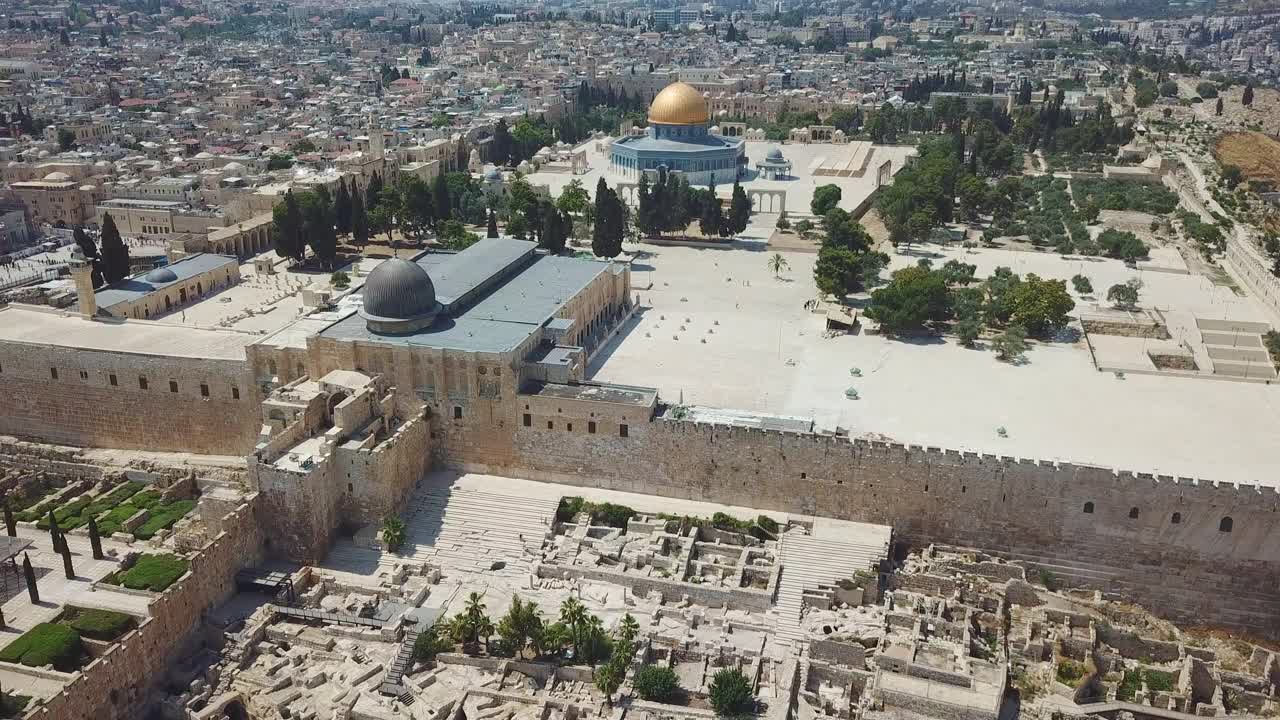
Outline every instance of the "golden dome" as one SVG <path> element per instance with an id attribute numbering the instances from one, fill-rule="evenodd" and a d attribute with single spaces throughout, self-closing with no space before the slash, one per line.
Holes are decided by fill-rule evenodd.
<path id="1" fill-rule="evenodd" d="M 664 88 L 655 98 L 650 107 L 648 118 L 651 123 L 684 125 L 709 123 L 709 113 L 703 95 L 690 85 L 682 82 L 675 82 Z"/>

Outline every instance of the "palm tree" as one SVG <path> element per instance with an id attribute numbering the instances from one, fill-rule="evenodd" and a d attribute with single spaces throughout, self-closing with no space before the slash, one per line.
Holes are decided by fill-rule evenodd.
<path id="1" fill-rule="evenodd" d="M 775 278 L 779 278 L 782 271 L 789 269 L 789 262 L 779 253 L 775 253 L 768 259 L 768 268 L 775 274 Z"/>
<path id="2" fill-rule="evenodd" d="M 639 632 L 640 628 L 638 623 L 630 613 L 626 613 L 622 619 L 619 626 L 619 636 L 625 641 L 629 643 L 634 642 Z"/>
<path id="3" fill-rule="evenodd" d="M 391 552 L 397 552 L 403 544 L 405 540 L 405 526 L 403 521 L 396 517 L 388 517 L 384 519 L 382 530 L 382 538 L 384 547 Z"/>
<path id="4" fill-rule="evenodd" d="M 560 620 L 569 627 L 572 640 L 574 646 L 575 656 L 580 656 L 582 647 L 582 627 L 587 621 L 587 612 L 582 603 L 577 598 L 571 597 L 563 602 L 560 609 Z"/>
<path id="5" fill-rule="evenodd" d="M 603 623 L 597 615 L 589 615 L 584 628 L 584 644 L 588 661 L 594 668 L 598 659 L 603 653 L 607 641 Z"/>

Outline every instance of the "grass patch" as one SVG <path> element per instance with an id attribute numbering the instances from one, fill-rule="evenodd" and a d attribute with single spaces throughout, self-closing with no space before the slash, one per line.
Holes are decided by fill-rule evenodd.
<path id="1" fill-rule="evenodd" d="M 6 693 L 0 696 L 0 718 L 18 718 L 22 717 L 31 700 L 29 696 Z"/>
<path id="2" fill-rule="evenodd" d="M 141 509 L 150 509 L 161 503 L 161 497 L 158 491 L 152 490 L 145 490 L 136 494 L 131 497 L 129 503 L 134 506 Z"/>
<path id="3" fill-rule="evenodd" d="M 136 619 L 130 615 L 108 610 L 96 609 L 68 608 L 60 621 L 68 625 L 78 632 L 80 636 L 103 641 L 114 641 L 136 627 Z"/>
<path id="4" fill-rule="evenodd" d="M 97 520 L 99 531 L 102 536 L 109 536 L 123 529 L 123 523 L 140 509 L 131 503 L 124 503 L 111 510 L 102 517 Z"/>
<path id="5" fill-rule="evenodd" d="M 156 533 L 171 526 L 193 509 L 197 503 L 193 500 L 179 500 L 151 507 L 151 517 L 133 532 L 137 539 L 144 540 L 152 538 Z"/>
<path id="6" fill-rule="evenodd" d="M 53 511 L 53 516 L 57 520 L 59 527 L 65 529 L 68 518 L 78 516 L 94 499 L 87 495 L 82 495 L 62 505 Z M 37 520 L 37 527 L 41 529 L 49 529 L 49 515 L 47 512 Z"/>
<path id="7" fill-rule="evenodd" d="M 1126 671 L 1122 680 L 1117 689 L 1117 699 L 1130 702 L 1134 700 L 1144 681 L 1151 692 L 1170 692 L 1174 689 L 1175 674 L 1167 672 L 1139 667 Z"/>
<path id="8" fill-rule="evenodd" d="M 146 486 L 142 483 L 130 481 L 121 484 L 109 492 L 88 505 L 81 514 L 83 522 L 87 523 L 89 517 L 95 517 L 100 514 L 116 507 L 126 500 L 140 491 Z"/>
<path id="9" fill-rule="evenodd" d="M 83 652 L 80 634 L 70 626 L 56 623 L 42 623 L 35 626 L 0 651 L 0 660 L 22 664 L 31 667 L 42 667 L 50 664 L 57 670 L 64 672 L 73 672 L 80 667 Z"/>
<path id="10" fill-rule="evenodd" d="M 1076 687 L 1079 683 L 1087 674 L 1087 669 L 1083 664 L 1069 659 L 1064 658 L 1059 661 L 1056 672 L 1056 679 L 1060 682 L 1072 688 Z"/>
<path id="11" fill-rule="evenodd" d="M 116 580 L 119 585 L 131 589 L 149 590 L 155 592 L 160 592 L 167 588 L 188 571 L 189 565 L 187 560 L 172 554 L 144 554 L 139 557 L 133 567 L 117 574 Z"/>

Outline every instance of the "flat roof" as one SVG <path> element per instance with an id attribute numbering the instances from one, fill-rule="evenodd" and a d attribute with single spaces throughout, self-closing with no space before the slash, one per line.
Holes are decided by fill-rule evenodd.
<path id="1" fill-rule="evenodd" d="M 639 407 L 650 407 L 656 403 L 657 390 L 653 388 L 597 383 L 567 384 L 529 382 L 519 391 L 524 395 L 572 400 L 602 402 L 631 405 Z"/>
<path id="2" fill-rule="evenodd" d="M 426 254 L 416 261 L 428 271 L 436 288 L 438 300 L 446 306 L 447 317 L 442 316 L 430 327 L 406 335 L 384 335 L 370 331 L 364 318 L 356 313 L 333 323 L 321 333 L 325 338 L 479 352 L 509 352 L 520 346 L 540 327 L 556 316 L 562 307 L 610 267 L 605 263 L 566 257 L 532 254 L 533 243 L 498 238 L 480 242 L 459 254 Z M 468 308 L 465 303 L 472 297 L 481 298 Z M 515 266 L 526 262 L 531 264 L 514 270 Z"/>
<path id="3" fill-rule="evenodd" d="M 514 266 L 529 257 L 536 247 L 536 243 L 506 238 L 485 238 L 459 253 L 429 253 L 418 258 L 417 262 L 427 270 L 435 287 L 437 299 L 449 311 L 453 311 L 455 306 L 464 302 L 487 281 L 510 270 Z"/>
<path id="4" fill-rule="evenodd" d="M 167 269 L 172 271 L 176 279 L 168 282 L 153 282 L 146 279 L 153 270 L 148 270 L 112 284 L 96 292 L 96 300 L 99 307 L 109 308 L 122 303 L 136 300 L 153 292 L 228 265 L 238 265 L 238 260 L 230 256 L 206 253 L 197 253 L 156 269 Z"/>
<path id="5" fill-rule="evenodd" d="M 245 347 L 256 340 L 258 336 L 235 331 L 203 329 L 152 321 L 130 320 L 123 322 L 105 322 L 85 320 L 77 313 L 53 310 L 49 308 L 14 304 L 0 310 L 0 342 L 24 343 L 87 350 L 160 356 L 245 361 Z"/>

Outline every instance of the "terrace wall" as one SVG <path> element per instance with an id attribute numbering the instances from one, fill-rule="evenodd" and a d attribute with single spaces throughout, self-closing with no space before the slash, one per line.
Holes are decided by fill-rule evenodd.
<path id="1" fill-rule="evenodd" d="M 222 531 L 190 558 L 190 570 L 149 604 L 149 617 L 100 656 L 79 671 L 60 693 L 27 714 L 27 718 L 37 720 L 129 720 L 145 716 L 143 709 L 152 686 L 163 680 L 168 669 L 176 663 L 191 634 L 206 612 L 225 600 L 235 591 L 234 579 L 236 571 L 261 560 L 262 546 L 256 496 L 217 521 Z"/>

